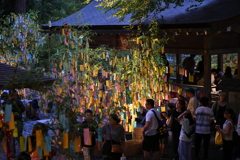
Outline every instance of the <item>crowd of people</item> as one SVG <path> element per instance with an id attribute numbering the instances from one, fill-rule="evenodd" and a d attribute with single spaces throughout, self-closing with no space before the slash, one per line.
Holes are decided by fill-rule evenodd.
<path id="1" fill-rule="evenodd" d="M 204 56 L 202 56 L 202 60 L 198 62 L 197 66 L 194 59 L 196 55 L 190 55 L 190 57 L 186 57 L 183 62 L 182 64 L 186 73 L 183 77 L 183 83 L 186 84 L 191 84 L 204 85 Z M 218 67 L 217 69 L 215 68 L 211 69 L 211 83 L 212 87 L 214 87 L 218 85 L 222 80 L 222 79 L 229 78 L 237 78 L 238 70 L 239 69 L 235 69 L 234 74 L 232 74 L 232 70 L 231 67 L 227 66 L 225 69 L 225 72 L 222 71 L 222 68 Z M 187 77 L 190 75 L 194 75 L 194 80 L 193 82 L 189 82 L 189 78 Z"/>
<path id="2" fill-rule="evenodd" d="M 166 120 L 166 123 L 162 122 L 172 133 L 173 152 L 175 155 L 175 160 L 191 160 L 194 156 L 196 160 L 200 159 L 199 154 L 201 144 L 203 140 L 204 153 L 203 158 L 208 159 L 209 146 L 212 129 L 216 132 L 221 133 L 223 138 L 223 143 L 222 147 L 223 159 L 225 160 L 240 159 L 240 143 L 237 147 L 233 141 L 233 131 L 235 130 L 234 126 L 237 126 L 237 131 L 240 136 L 240 123 L 237 124 L 237 119 L 233 109 L 231 109 L 226 101 L 226 95 L 224 92 L 220 93 L 218 101 L 209 106 L 209 101 L 207 97 L 203 97 L 198 101 L 195 96 L 195 90 L 190 88 L 187 92 L 188 97 L 185 99 L 181 96 L 179 96 L 178 100 L 174 106 L 170 103 L 168 113 L 161 113 L 160 120 Z M 144 137 L 143 144 L 144 155 L 145 159 L 150 159 L 149 156 L 150 151 L 155 151 L 154 154 L 155 160 L 159 159 L 159 154 L 163 159 L 165 155 L 160 148 L 160 153 L 159 151 L 159 142 L 153 132 L 150 136 L 148 133 L 152 130 L 157 129 L 156 121 L 151 110 L 158 111 L 154 109 L 154 105 L 152 105 L 152 108 L 145 106 L 149 110 L 146 116 L 149 123 L 144 128 L 144 132 L 147 132 Z M 195 148 L 195 152 L 194 155 L 191 155 L 191 148 Z M 147 104 L 152 100 L 147 100 Z M 185 100 L 189 98 L 189 101 Z M 146 140 L 149 143 L 145 143 Z M 155 123 L 155 128 L 153 126 Z"/>
<path id="3" fill-rule="evenodd" d="M 155 160 L 166 157 L 165 150 L 170 134 L 172 138 L 174 158 L 176 160 L 190 160 L 194 157 L 197 160 L 201 157 L 199 157 L 200 147 L 203 140 L 204 146 L 204 159 L 208 159 L 209 146 L 211 134 L 211 127 L 223 135 L 223 143 L 222 148 L 224 160 L 228 160 L 240 158 L 240 146 L 235 146 L 233 142 L 233 136 L 234 126 L 237 125 L 238 132 L 240 135 L 240 125 L 237 121 L 236 115 L 226 101 L 226 95 L 223 91 L 219 96 L 219 100 L 213 103 L 211 107 L 209 107 L 209 101 L 207 97 L 203 97 L 198 100 L 195 96 L 195 90 L 191 88 L 187 91 L 187 97 L 179 96 L 177 102 L 174 104 L 169 104 L 167 112 L 158 112 L 153 99 L 147 99 L 146 102 L 145 107 L 147 111 L 143 125 L 143 136 L 142 147 L 145 160 L 150 160 L 152 152 Z M 95 121 L 93 111 L 88 109 L 85 112 L 85 120 L 81 122 L 80 133 L 81 131 L 81 147 L 83 154 L 85 160 L 93 160 L 93 152 L 95 148 L 101 151 L 103 160 L 118 160 L 123 157 L 125 150 L 125 130 L 122 124 L 122 121 L 118 114 L 111 114 L 107 117 L 108 121 L 103 121 L 102 125 L 100 125 Z M 18 131 L 22 132 L 21 114 L 24 112 L 24 108 L 16 93 L 14 92 L 9 95 L 5 93 L 1 95 L 3 108 L 7 106 L 4 104 L 12 104 L 12 110 L 19 125 Z M 40 127 L 43 130 L 43 134 L 47 134 L 47 125 L 37 123 L 33 129 L 31 138 L 36 141 L 36 129 Z M 58 129 L 57 137 L 53 138 L 52 142 L 63 142 L 62 135 L 65 129 Z M 14 137 L 11 137 L 11 155 L 12 159 L 16 159 L 15 141 Z M 33 148 L 33 153 L 25 152 L 21 153 L 26 159 L 26 155 L 33 159 L 36 154 Z M 160 136 L 158 131 L 160 122 L 167 132 Z M 58 156 L 58 159 L 64 159 L 69 158 L 67 154 L 59 153 L 54 156 Z M 71 114 L 71 110 L 66 110 L 65 113 L 66 118 Z M 192 155 L 191 150 L 194 146 L 196 152 Z M 69 130 L 69 137 L 71 138 L 72 131 L 70 127 Z M 89 135 L 85 135 L 85 131 L 86 131 Z M 56 153 L 59 150 L 55 148 Z M 19 132 L 19 136 L 23 135 Z M 90 141 L 87 137 L 84 136 L 90 137 Z"/>

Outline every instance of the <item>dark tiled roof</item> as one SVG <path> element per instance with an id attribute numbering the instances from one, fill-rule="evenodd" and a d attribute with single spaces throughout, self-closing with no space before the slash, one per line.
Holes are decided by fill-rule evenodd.
<path id="1" fill-rule="evenodd" d="M 211 22 L 218 21 L 230 18 L 240 14 L 240 0 L 204 0 L 201 6 L 191 8 L 188 12 L 185 8 L 198 3 L 190 0 L 184 2 L 184 6 L 175 8 L 173 8 L 173 5 L 168 9 L 162 12 L 158 17 L 164 17 L 164 21 L 161 19 L 159 19 L 161 24 L 180 24 L 203 23 L 207 23 Z M 100 2 L 93 1 L 82 9 L 74 14 L 60 20 L 52 23 L 52 26 L 61 26 L 65 23 L 68 23 L 70 25 L 80 25 L 89 24 L 93 26 L 99 26 L 120 25 L 127 25 L 131 23 L 129 23 L 130 15 L 126 16 L 125 21 L 121 22 L 115 17 L 109 18 L 115 11 L 110 11 L 105 14 L 100 10 L 98 10 L 96 6 Z M 145 22 L 148 23 L 148 20 Z"/>
<path id="2" fill-rule="evenodd" d="M 222 90 L 238 91 L 240 91 L 240 79 L 230 78 L 232 79 L 223 79 L 217 87 L 218 88 Z"/>
<path id="3" fill-rule="evenodd" d="M 43 76 L 39 76 L 28 71 L 23 69 L 17 68 L 13 66 L 1 63 L 0 64 L 0 89 L 8 89 L 11 87 L 9 86 L 16 88 L 16 89 L 25 88 L 29 88 L 34 89 L 41 90 L 41 87 L 48 85 L 51 85 L 55 80 L 54 78 Z M 14 75 L 16 80 L 13 82 L 12 83 Z"/>

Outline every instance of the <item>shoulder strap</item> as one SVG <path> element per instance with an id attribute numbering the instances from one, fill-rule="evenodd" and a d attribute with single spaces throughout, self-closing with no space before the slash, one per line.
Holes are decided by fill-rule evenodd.
<path id="1" fill-rule="evenodd" d="M 159 119 L 156 114 L 154 110 L 151 110 L 154 114 L 157 120 L 159 120 Z"/>
<path id="2" fill-rule="evenodd" d="M 154 110 L 151 111 L 154 113 L 154 114 L 157 120 L 159 127 L 161 125 L 160 122 L 160 121 L 156 114 Z"/>

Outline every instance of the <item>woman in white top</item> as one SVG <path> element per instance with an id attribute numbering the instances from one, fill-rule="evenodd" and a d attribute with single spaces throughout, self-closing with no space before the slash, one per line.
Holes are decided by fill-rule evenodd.
<path id="1" fill-rule="evenodd" d="M 194 121 L 191 114 L 191 111 L 187 110 L 180 115 L 179 115 L 177 119 L 182 126 L 181 129 L 179 139 L 179 144 L 178 148 L 179 160 L 191 160 L 191 152 L 192 138 L 192 134 L 196 131 L 192 130 L 194 129 Z"/>
<path id="2" fill-rule="evenodd" d="M 230 108 L 229 108 L 225 110 L 224 115 L 224 116 L 226 119 L 225 124 L 224 122 L 223 127 L 221 130 L 220 126 L 216 126 L 216 129 L 220 132 L 222 133 L 223 137 L 223 154 L 224 160 L 230 160 L 232 159 L 233 147 L 233 141 L 232 137 L 234 126 L 233 127 L 233 122 L 236 120 L 234 111 Z"/>

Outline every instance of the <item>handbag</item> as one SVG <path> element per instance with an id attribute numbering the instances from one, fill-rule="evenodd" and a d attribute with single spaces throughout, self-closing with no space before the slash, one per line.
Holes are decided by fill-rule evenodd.
<path id="1" fill-rule="evenodd" d="M 111 152 L 116 153 L 122 153 L 122 149 L 121 144 L 113 144 L 112 142 L 112 138 L 111 133 L 110 131 L 111 144 L 112 148 L 111 146 Z"/>
<path id="2" fill-rule="evenodd" d="M 215 137 L 215 144 L 218 145 L 222 145 L 223 143 L 223 141 L 222 134 L 217 131 Z"/>
<path id="3" fill-rule="evenodd" d="M 122 153 L 122 149 L 120 144 L 112 144 L 111 152 L 116 153 Z"/>

